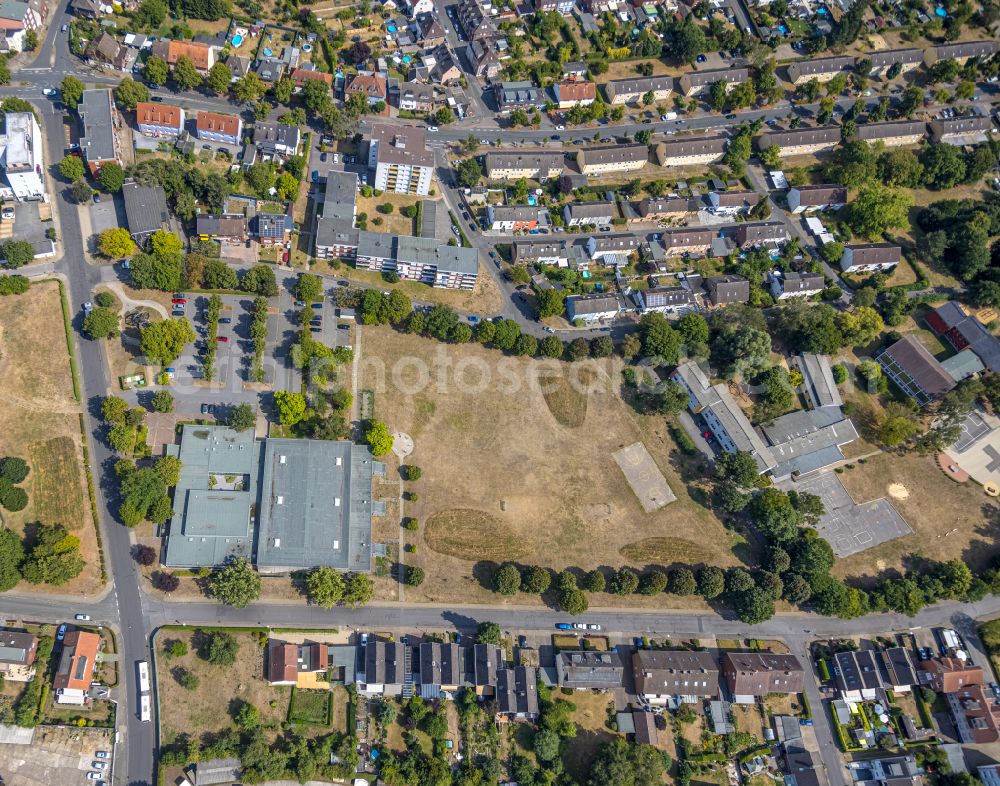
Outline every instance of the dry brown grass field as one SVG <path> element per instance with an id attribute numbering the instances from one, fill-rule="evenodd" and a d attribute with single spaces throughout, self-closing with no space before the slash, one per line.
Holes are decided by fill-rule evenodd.
<path id="1" fill-rule="evenodd" d="M 64 525 L 80 539 L 82 555 L 88 564 L 82 574 L 61 587 L 33 586 L 35 590 L 87 594 L 96 592 L 100 585 L 100 571 L 94 527 L 86 491 L 81 442 L 80 405 L 74 398 L 58 285 L 53 281 L 34 284 L 24 295 L 0 297 L 0 456 L 19 456 L 29 462 L 30 474 L 23 485 L 30 501 L 24 510 L 16 513 L 2 511 L 3 524 L 22 533 L 26 525 L 35 522 Z"/>

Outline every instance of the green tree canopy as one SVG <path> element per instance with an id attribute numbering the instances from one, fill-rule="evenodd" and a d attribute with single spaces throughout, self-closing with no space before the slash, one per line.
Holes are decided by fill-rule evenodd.
<path id="1" fill-rule="evenodd" d="M 261 589 L 261 579 L 252 566 L 245 558 L 239 557 L 232 559 L 219 571 L 212 576 L 209 583 L 210 595 L 220 603 L 237 608 L 243 608 L 247 606 L 259 597 Z"/>

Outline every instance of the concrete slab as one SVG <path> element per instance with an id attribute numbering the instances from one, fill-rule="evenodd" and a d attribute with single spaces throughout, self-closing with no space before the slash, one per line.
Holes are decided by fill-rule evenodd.
<path id="1" fill-rule="evenodd" d="M 962 423 L 960 438 L 943 452 L 960 468 L 981 485 L 990 482 L 1000 485 L 1000 419 L 979 410 L 972 410 Z"/>
<path id="2" fill-rule="evenodd" d="M 613 457 L 625 476 L 627 481 L 647 514 L 653 512 L 676 500 L 676 497 L 670 488 L 665 478 L 646 448 L 640 441 L 614 452 Z"/>

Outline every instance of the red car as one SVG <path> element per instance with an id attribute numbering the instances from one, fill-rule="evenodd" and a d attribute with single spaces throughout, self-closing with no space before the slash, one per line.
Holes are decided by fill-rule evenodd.
<path id="1" fill-rule="evenodd" d="M 217 336 L 217 341 L 224 343 L 227 343 L 228 341 L 229 340 L 227 336 Z"/>
<path id="2" fill-rule="evenodd" d="M 184 298 L 174 298 L 170 301 L 174 304 L 181 305 L 186 304 L 186 299 Z"/>

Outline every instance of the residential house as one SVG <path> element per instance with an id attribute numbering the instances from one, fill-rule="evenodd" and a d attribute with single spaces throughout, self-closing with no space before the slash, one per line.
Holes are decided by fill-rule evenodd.
<path id="1" fill-rule="evenodd" d="M 750 282 L 746 278 L 733 274 L 709 277 L 705 281 L 705 286 L 709 299 L 713 305 L 726 305 L 732 303 L 748 303 L 750 296 Z"/>
<path id="2" fill-rule="evenodd" d="M 496 41 L 492 38 L 481 38 L 471 41 L 467 47 L 468 59 L 471 65 L 473 75 L 482 80 L 493 80 L 498 76 L 502 68 L 501 58 L 496 46 Z"/>
<path id="3" fill-rule="evenodd" d="M 875 358 L 885 374 L 907 395 L 914 399 L 921 406 L 939 397 L 956 386 L 956 381 L 914 336 L 908 335 L 881 351 Z"/>
<path id="4" fill-rule="evenodd" d="M 314 642 L 307 642 L 300 644 L 289 643 L 269 638 L 267 645 L 266 665 L 268 682 L 272 685 L 297 685 L 300 674 L 325 672 L 329 664 L 328 645 Z"/>
<path id="5" fill-rule="evenodd" d="M 588 323 L 610 320 L 618 316 L 624 308 L 617 295 L 613 294 L 589 294 L 587 295 L 572 295 L 566 298 L 566 311 L 568 320 L 574 323 L 578 320 Z"/>
<path id="6" fill-rule="evenodd" d="M 833 149 L 841 142 L 841 131 L 839 126 L 816 126 L 818 127 L 763 132 L 757 139 L 758 149 L 762 150 L 774 145 L 778 146 L 779 155 L 784 157 L 788 156 L 805 155 Z"/>
<path id="7" fill-rule="evenodd" d="M 655 76 L 624 79 L 611 81 L 605 84 L 605 93 L 610 104 L 617 105 L 641 102 L 645 94 L 652 92 L 655 103 L 667 100 L 674 89 L 674 78 L 667 76 Z"/>
<path id="8" fill-rule="evenodd" d="M 681 76 L 679 82 L 680 90 L 686 98 L 707 93 L 714 83 L 721 82 L 725 84 L 727 93 L 736 86 L 745 82 L 750 78 L 749 68 L 737 67 L 735 68 L 688 72 Z"/>
<path id="9" fill-rule="evenodd" d="M 632 294 L 637 307 L 641 313 L 656 312 L 672 316 L 681 316 L 692 311 L 696 311 L 698 307 L 696 296 L 691 290 L 683 286 L 659 286 L 646 289 L 637 289 Z"/>
<path id="10" fill-rule="evenodd" d="M 170 216 L 166 203 L 165 189 L 158 185 L 141 185 L 133 180 L 126 180 L 122 187 L 122 192 L 128 229 L 133 240 L 140 248 L 144 247 L 150 236 L 158 231 L 168 229 Z"/>
<path id="11" fill-rule="evenodd" d="M 453 695 L 465 683 L 464 651 L 458 644 L 425 641 L 419 645 L 419 672 L 420 694 L 425 699 L 436 700 L 444 694 Z"/>
<path id="12" fill-rule="evenodd" d="M 493 83 L 493 91 L 498 109 L 502 114 L 515 109 L 536 109 L 541 107 L 547 102 L 544 93 L 529 81 L 501 82 Z"/>
<path id="13" fill-rule="evenodd" d="M 871 143 L 880 142 L 886 147 L 911 146 L 920 144 L 927 134 L 927 125 L 924 121 L 916 120 L 901 120 L 895 121 L 858 124 L 856 133 L 853 138 Z"/>
<path id="14" fill-rule="evenodd" d="M 883 680 L 885 687 L 896 693 L 909 693 L 914 685 L 918 685 L 919 681 L 912 658 L 908 649 L 904 647 L 893 647 L 879 652 L 880 662 L 883 668 Z"/>
<path id="15" fill-rule="evenodd" d="M 945 695 L 960 741 L 965 744 L 975 744 L 982 745 L 997 742 L 1000 738 L 1000 702 L 981 685 L 971 685 L 956 692 Z"/>
<path id="16" fill-rule="evenodd" d="M 775 270 L 769 273 L 771 294 L 778 300 L 785 300 L 797 297 L 810 297 L 819 293 L 825 288 L 825 280 L 823 275 L 818 273 Z"/>
<path id="17" fill-rule="evenodd" d="M 91 686 L 98 653 L 100 646 L 100 635 L 88 631 L 70 630 L 64 637 L 57 667 L 53 680 L 53 687 L 55 694 L 55 703 L 62 704 L 83 705 L 87 700 L 86 695 Z"/>
<path id="18" fill-rule="evenodd" d="M 332 91 L 333 79 L 332 74 L 319 71 L 311 63 L 292 70 L 290 75 L 295 85 L 294 92 L 300 92 L 308 81 L 319 81 L 324 82 L 327 86 L 328 91 Z"/>
<path id="19" fill-rule="evenodd" d="M 872 272 L 890 270 L 898 264 L 901 258 L 901 247 L 890 243 L 866 243 L 845 246 L 843 254 L 839 263 L 842 271 L 849 273 Z"/>
<path id="20" fill-rule="evenodd" d="M 434 10 L 433 0 L 413 0 L 410 4 L 410 12 L 411 16 L 420 19 L 432 14 Z"/>
<path id="21" fill-rule="evenodd" d="M 678 139 L 668 139 L 655 145 L 655 155 L 658 164 L 663 167 L 684 166 L 695 166 L 709 164 L 722 160 L 726 150 L 728 141 L 724 136 L 707 136 Z"/>
<path id="22" fill-rule="evenodd" d="M 632 655 L 632 668 L 636 694 L 649 704 L 656 706 L 677 706 L 682 703 L 695 704 L 707 699 L 716 699 L 719 694 L 719 667 L 714 657 L 707 651 L 677 650 L 656 650 L 636 649 Z"/>
<path id="23" fill-rule="evenodd" d="M 405 82 L 399 86 L 398 106 L 400 110 L 427 113 L 432 113 L 436 108 L 435 91 L 433 85 L 424 84 L 417 82 Z"/>
<path id="24" fill-rule="evenodd" d="M 474 288 L 478 273 L 478 253 L 476 249 L 447 245 L 433 238 L 398 236 L 363 231 L 358 233 L 356 264 L 357 268 L 384 272 L 395 271 L 402 279 L 419 281 L 435 287 L 470 290 Z"/>
<path id="25" fill-rule="evenodd" d="M 958 353 L 968 348 L 976 354 L 986 368 L 993 372 L 1000 371 L 1000 341 L 976 318 L 967 314 L 956 301 L 949 301 L 935 309 L 926 317 L 926 321 L 937 334 L 948 341 Z"/>
<path id="26" fill-rule="evenodd" d="M 536 12 L 549 12 L 554 11 L 564 16 L 568 16 L 573 12 L 575 4 L 575 0 L 534 0 L 534 7 Z"/>
<path id="27" fill-rule="evenodd" d="M 537 670 L 533 667 L 519 665 L 512 668 L 501 669 L 497 673 L 497 684 L 495 694 L 497 721 L 536 721 L 539 715 L 539 707 L 537 685 Z"/>
<path id="28" fill-rule="evenodd" d="M 600 226 L 609 226 L 615 216 L 615 203 L 610 201 L 600 201 L 596 202 L 573 202 L 564 206 L 563 215 L 566 226 L 585 226 L 589 225 Z"/>
<path id="29" fill-rule="evenodd" d="M 180 57 L 187 57 L 199 73 L 207 74 L 216 61 L 217 47 L 208 44 L 189 41 L 160 39 L 152 43 L 151 55 L 165 60 L 172 68 Z"/>
<path id="30" fill-rule="evenodd" d="M 486 177 L 491 180 L 508 180 L 513 181 L 523 178 L 541 180 L 560 176 L 564 170 L 564 156 L 561 151 L 547 150 L 510 150 L 486 153 L 485 166 Z"/>
<path id="31" fill-rule="evenodd" d="M 562 68 L 562 79 L 586 79 L 589 69 L 586 63 L 582 61 L 572 61 L 564 64 Z"/>
<path id="32" fill-rule="evenodd" d="M 501 651 L 496 644 L 473 644 L 471 682 L 478 696 L 490 696 L 494 695 L 497 683 L 497 673 L 501 670 L 503 663 Z"/>
<path id="33" fill-rule="evenodd" d="M 678 366 L 671 375 L 672 379 L 683 387 L 689 395 L 689 408 L 692 413 L 700 415 L 722 449 L 729 453 L 744 452 L 750 453 L 762 474 L 770 471 L 778 465 L 770 449 L 750 423 L 724 384 L 711 385 L 707 376 L 694 361 L 686 361 Z"/>
<path id="34" fill-rule="evenodd" d="M 387 100 L 387 83 L 385 77 L 378 73 L 359 73 L 349 81 L 345 89 L 345 100 L 351 96 L 357 94 L 365 95 L 370 107 Z"/>
<path id="35" fill-rule="evenodd" d="M 224 758 L 197 762 L 190 771 L 192 786 L 217 786 L 221 784 L 229 784 L 240 780 L 242 772 L 242 765 L 239 758 Z"/>
<path id="36" fill-rule="evenodd" d="M 290 214 L 284 213 L 257 213 L 251 223 L 251 231 L 261 246 L 287 245 L 291 238 L 291 233 L 294 223 Z"/>
<path id="37" fill-rule="evenodd" d="M 738 704 L 752 704 L 770 694 L 781 694 L 798 693 L 803 690 L 804 671 L 798 659 L 793 655 L 764 652 L 734 653 L 726 651 L 721 658 L 722 673 L 734 702 Z"/>
<path id="38" fill-rule="evenodd" d="M 37 637 L 29 633 L 7 630 L 0 630 L 0 673 L 8 680 L 22 682 L 30 680 L 34 673 L 33 667 L 37 656 L 37 649 L 38 641 Z"/>
<path id="39" fill-rule="evenodd" d="M 771 220 L 758 222 L 745 222 L 738 224 L 733 233 L 733 239 L 742 249 L 765 245 L 775 245 L 783 243 L 788 239 L 787 229 L 783 221 Z"/>
<path id="40" fill-rule="evenodd" d="M 896 49 L 877 51 L 863 54 L 858 60 L 867 59 L 871 62 L 870 76 L 882 76 L 897 64 L 902 69 L 898 72 L 902 74 L 919 67 L 923 64 L 924 52 L 921 48 L 901 48 Z"/>
<path id="41" fill-rule="evenodd" d="M 559 108 L 564 109 L 579 106 L 588 106 L 596 101 L 596 84 L 590 81 L 570 80 L 557 82 L 554 86 L 554 92 Z"/>
<path id="42" fill-rule="evenodd" d="M 427 77 L 434 83 L 444 85 L 451 85 L 459 82 L 462 78 L 462 71 L 447 44 L 443 43 L 432 51 L 430 59 L 433 63 Z"/>
<path id="43" fill-rule="evenodd" d="M 331 170 L 327 173 L 324 200 L 321 211 L 316 212 L 314 235 L 314 256 L 323 259 L 350 259 L 356 256 L 360 239 L 359 231 L 355 227 L 357 189 L 358 181 L 357 174 Z"/>
<path id="44" fill-rule="evenodd" d="M 180 107 L 162 103 L 140 102 L 136 106 L 136 121 L 139 129 L 142 134 L 149 137 L 169 136 L 174 137 L 179 136 L 184 129 L 185 117 L 184 109 Z"/>
<path id="45" fill-rule="evenodd" d="M 122 164 L 121 121 L 115 104 L 112 90 L 105 88 L 84 90 L 78 109 L 82 127 L 79 143 L 84 160 L 92 176 L 96 176 L 104 164 L 111 162 Z"/>
<path id="46" fill-rule="evenodd" d="M 296 126 L 285 125 L 275 122 L 259 122 L 254 125 L 253 141 L 256 148 L 264 158 L 284 161 L 298 154 L 301 144 L 301 130 Z"/>
<path id="47" fill-rule="evenodd" d="M 638 170 L 644 167 L 648 162 L 649 150 L 647 145 L 637 144 L 626 144 L 622 145 L 607 145 L 585 148 L 581 148 L 577 153 L 576 160 L 581 173 L 587 175 Z"/>
<path id="48" fill-rule="evenodd" d="M 265 56 L 259 58 L 256 62 L 253 69 L 257 76 L 268 86 L 274 85 L 284 77 L 286 69 L 286 63 L 280 58 L 272 56 Z"/>
<path id="49" fill-rule="evenodd" d="M 696 226 L 665 230 L 662 235 L 662 242 L 666 256 L 676 256 L 684 254 L 705 254 L 711 247 L 712 242 L 717 235 L 717 230 L 710 227 L 700 227 Z"/>
<path id="50" fill-rule="evenodd" d="M 991 118 L 987 115 L 966 115 L 949 118 L 936 118 L 929 121 L 928 125 L 933 141 L 962 147 L 982 143 L 992 134 L 993 126 Z"/>
<path id="51" fill-rule="evenodd" d="M 85 50 L 85 58 L 90 64 L 100 68 L 107 67 L 123 72 L 128 70 L 130 66 L 129 50 L 107 32 L 103 32 L 88 44 Z"/>
<path id="52" fill-rule="evenodd" d="M 244 243 L 248 236 L 247 218 L 241 214 L 224 214 L 217 216 L 206 214 L 199 214 L 196 218 L 196 234 L 200 240 L 215 240 L 223 244 L 235 244 Z"/>
<path id="53" fill-rule="evenodd" d="M 234 115 L 205 111 L 198 111 L 196 118 L 196 135 L 198 139 L 215 142 L 237 145 L 241 142 L 243 129 L 242 120 L 238 115 Z"/>
<path id="54" fill-rule="evenodd" d="M 707 196 L 710 212 L 716 215 L 734 216 L 747 214 L 756 204 L 759 200 L 759 195 L 752 190 L 719 191 L 710 192 Z"/>
<path id="55" fill-rule="evenodd" d="M 461 0 L 456 9 L 456 16 L 460 28 L 469 42 L 487 39 L 492 39 L 496 37 L 496 30 L 491 19 L 477 0 Z"/>
<path id="56" fill-rule="evenodd" d="M 528 205 L 490 205 L 487 209 L 487 224 L 492 231 L 508 234 L 514 232 L 535 230 L 541 224 L 545 224 L 544 209 Z"/>
<path id="57" fill-rule="evenodd" d="M 931 46 L 924 50 L 924 63 L 929 66 L 941 60 L 955 59 L 962 66 L 971 58 L 987 59 L 997 52 L 1000 46 L 996 40 L 981 40 L 977 41 Z"/>
<path id="58" fill-rule="evenodd" d="M 528 263 L 550 265 L 561 267 L 567 267 L 569 262 L 571 250 L 566 240 L 560 239 L 524 239 L 518 238 L 513 241 L 513 263 Z"/>
<path id="59" fill-rule="evenodd" d="M 4 115 L 4 133 L 0 138 L 0 165 L 14 199 L 18 201 L 28 201 L 45 200 L 47 191 L 46 186 L 44 152 L 45 148 L 41 128 L 32 112 L 9 112 Z"/>
<path id="60" fill-rule="evenodd" d="M 621 266 L 627 264 L 629 257 L 640 249 L 644 242 L 641 237 L 631 234 L 615 234 L 603 233 L 586 239 L 586 252 L 592 260 L 607 266 Z"/>
<path id="61" fill-rule="evenodd" d="M 559 687 L 575 690 L 608 690 L 623 687 L 625 674 L 625 664 L 617 651 L 603 652 L 589 650 L 562 650 L 556 654 L 556 667 L 557 683 Z"/>
<path id="62" fill-rule="evenodd" d="M 884 689 L 874 652 L 868 650 L 848 651 L 836 653 L 833 658 L 835 667 L 835 681 L 842 700 L 855 702 L 876 700 L 878 690 Z"/>
<path id="63" fill-rule="evenodd" d="M 788 207 L 793 214 L 840 209 L 847 203 L 847 188 L 837 185 L 805 185 L 791 188 L 787 195 Z"/>
<path id="64" fill-rule="evenodd" d="M 417 42 L 424 50 L 433 49 L 445 43 L 446 39 L 446 32 L 443 27 L 437 19 L 432 13 L 429 12 L 419 17 L 416 25 L 417 29 Z M 426 0 L 429 4 L 430 0 Z"/>
<path id="65" fill-rule="evenodd" d="M 676 197 L 672 198 L 657 199 L 646 197 L 639 203 L 638 210 L 640 219 L 648 221 L 660 221 L 681 218 L 692 213 L 697 213 L 700 208 L 700 201 L 695 199 L 681 198 Z"/>
<path id="66" fill-rule="evenodd" d="M 848 56 L 832 56 L 834 57 L 813 58 L 805 60 L 794 61 L 787 66 L 788 73 L 791 83 L 799 85 L 814 79 L 823 82 L 829 81 L 838 75 L 852 69 L 855 63 L 855 58 Z"/>
<path id="67" fill-rule="evenodd" d="M 919 672 L 921 686 L 929 687 L 937 693 L 953 693 L 961 691 L 971 686 L 984 684 L 984 671 L 982 666 L 970 664 L 966 659 L 945 656 L 922 661 L 917 664 Z"/>
<path id="68" fill-rule="evenodd" d="M 71 0 L 68 6 L 69 11 L 78 18 L 84 19 L 97 20 L 105 12 L 102 7 L 102 4 L 96 0 Z"/>
<path id="69" fill-rule="evenodd" d="M 404 647 L 402 643 L 370 636 L 365 644 L 355 679 L 358 693 L 366 697 L 379 696 L 401 696 L 404 683 L 411 679 L 411 675 L 405 674 L 405 662 Z"/>
<path id="70" fill-rule="evenodd" d="M 854 786 L 922 786 L 923 780 L 921 775 L 922 771 L 916 763 L 914 756 L 909 755 L 866 760 L 851 762 L 847 766 Z"/>
<path id="71" fill-rule="evenodd" d="M 244 56 L 231 54 L 224 63 L 229 67 L 232 74 L 232 81 L 235 82 L 247 75 L 251 70 L 253 63 L 251 58 Z"/>
<path id="72" fill-rule="evenodd" d="M 372 129 L 369 146 L 368 166 L 375 171 L 373 186 L 383 191 L 424 196 L 429 194 L 434 172 L 434 155 L 426 146 L 426 130 L 420 126 L 378 124 Z"/>

